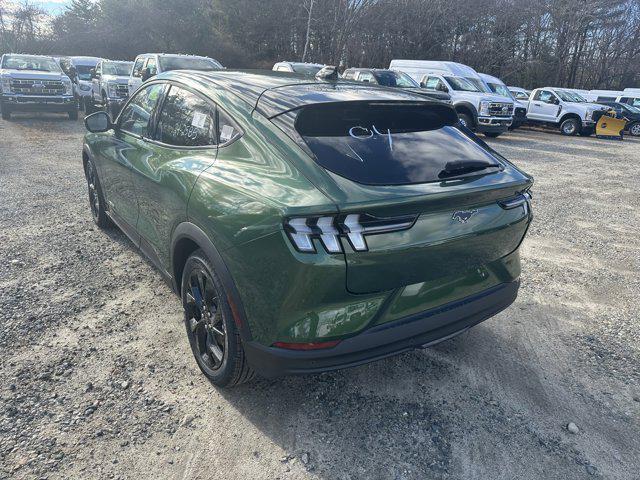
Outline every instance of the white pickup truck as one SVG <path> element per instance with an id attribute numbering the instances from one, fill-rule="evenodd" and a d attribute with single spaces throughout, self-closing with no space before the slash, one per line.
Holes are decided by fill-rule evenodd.
<path id="1" fill-rule="evenodd" d="M 594 133 L 596 122 L 607 108 L 602 105 L 591 103 L 575 92 L 566 89 L 551 87 L 537 88 L 532 92 L 527 108 L 527 122 L 545 124 L 559 128 L 561 133 L 565 135 L 579 135 L 588 136 Z"/>
<path id="2" fill-rule="evenodd" d="M 512 124 L 514 109 L 514 103 L 512 98 L 488 92 L 484 83 L 475 70 L 468 66 L 454 62 L 442 61 L 414 60 L 392 60 L 388 69 L 406 73 L 420 84 L 421 88 L 447 93 L 451 96 L 452 103 L 457 112 L 461 123 L 471 129 L 490 137 L 496 137 L 507 131 Z"/>

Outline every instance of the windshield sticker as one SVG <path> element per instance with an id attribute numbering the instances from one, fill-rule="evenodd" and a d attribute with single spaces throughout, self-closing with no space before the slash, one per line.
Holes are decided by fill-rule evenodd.
<path id="1" fill-rule="evenodd" d="M 370 129 L 360 126 L 355 126 L 349 129 L 349 135 L 354 138 L 360 140 L 365 140 L 370 139 L 374 137 L 374 135 L 382 137 L 383 135 L 387 137 L 387 139 L 390 151 L 393 151 L 393 142 L 390 130 L 389 128 L 384 134 L 379 131 L 375 125 L 372 125 L 372 128 Z"/>
<path id="2" fill-rule="evenodd" d="M 203 129 L 205 126 L 206 121 L 207 117 L 206 115 L 200 112 L 195 112 L 192 119 L 191 125 L 196 128 Z"/>
<path id="3" fill-rule="evenodd" d="M 224 143 L 232 139 L 234 134 L 234 129 L 232 126 L 228 125 L 224 125 L 221 130 L 220 139 L 223 143 Z"/>

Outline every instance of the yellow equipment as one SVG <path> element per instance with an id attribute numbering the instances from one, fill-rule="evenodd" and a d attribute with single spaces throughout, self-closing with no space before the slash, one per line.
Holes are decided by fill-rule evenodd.
<path id="1" fill-rule="evenodd" d="M 623 132 L 627 123 L 625 119 L 621 118 L 616 118 L 616 113 L 613 109 L 603 114 L 596 123 L 596 137 L 599 138 L 623 140 Z"/>

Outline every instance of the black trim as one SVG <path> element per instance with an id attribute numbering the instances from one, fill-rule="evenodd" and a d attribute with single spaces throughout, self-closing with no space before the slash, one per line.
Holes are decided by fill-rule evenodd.
<path id="1" fill-rule="evenodd" d="M 217 249 L 204 231 L 194 224 L 189 222 L 183 222 L 176 227 L 172 236 L 171 249 L 171 271 L 174 277 L 173 286 L 175 292 L 180 294 L 180 286 L 181 278 L 175 278 L 176 265 L 173 264 L 174 255 L 176 246 L 180 240 L 188 239 L 196 243 L 205 253 L 213 265 L 216 274 L 220 279 L 227 294 L 229 305 L 241 335 L 243 342 L 249 342 L 252 338 L 246 315 L 241 298 L 235 283 L 222 257 Z"/>
<path id="2" fill-rule="evenodd" d="M 283 375 L 316 373 L 355 366 L 398 354 L 412 349 L 434 345 L 461 333 L 507 308 L 516 298 L 520 282 L 517 280 L 511 283 L 501 284 L 478 294 L 391 322 L 375 326 L 355 336 L 343 340 L 332 348 L 308 351 L 297 351 L 265 346 L 257 342 L 244 342 L 244 349 L 249 363 L 256 372 L 265 377 L 274 377 Z"/>

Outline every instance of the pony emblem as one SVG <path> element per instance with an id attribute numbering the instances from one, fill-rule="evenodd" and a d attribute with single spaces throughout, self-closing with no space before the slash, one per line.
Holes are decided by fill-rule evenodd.
<path id="1" fill-rule="evenodd" d="M 452 216 L 452 219 L 459 221 L 461 223 L 467 223 L 468 220 L 477 213 L 477 210 L 458 210 L 460 211 L 455 211 Z"/>

